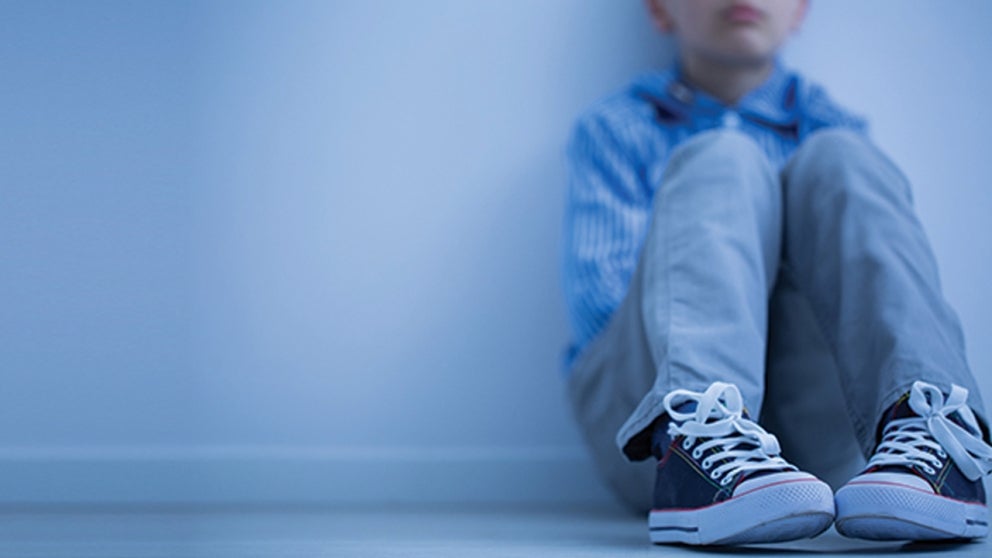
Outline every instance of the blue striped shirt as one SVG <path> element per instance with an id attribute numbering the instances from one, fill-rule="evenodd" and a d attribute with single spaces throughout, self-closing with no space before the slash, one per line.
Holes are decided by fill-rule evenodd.
<path id="1" fill-rule="evenodd" d="M 564 224 L 562 285 L 573 338 L 562 354 L 562 369 L 567 374 L 579 353 L 603 330 L 625 295 L 648 228 L 653 196 L 672 150 L 692 134 L 720 127 L 735 127 L 755 140 L 779 169 L 803 139 L 815 129 L 841 125 L 867 134 L 866 120 L 837 106 L 821 87 L 784 68 L 779 61 L 766 81 L 730 108 L 713 97 L 688 85 L 678 64 L 665 71 L 643 74 L 621 91 L 597 102 L 577 120 L 568 147 L 569 176 Z"/>

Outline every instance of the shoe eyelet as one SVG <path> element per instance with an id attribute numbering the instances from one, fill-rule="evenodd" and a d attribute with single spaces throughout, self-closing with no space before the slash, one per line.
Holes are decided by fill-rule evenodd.
<path id="1" fill-rule="evenodd" d="M 712 471 L 714 472 L 710 473 L 710 478 L 714 480 L 718 480 L 720 477 L 720 476 L 716 471 Z"/>
<path id="2" fill-rule="evenodd" d="M 701 464 L 703 468 L 708 470 L 711 467 L 712 463 L 711 459 L 709 458 L 708 458 L 703 460 Z"/>
<path id="3" fill-rule="evenodd" d="M 720 482 L 721 486 L 725 486 L 729 485 L 732 479 L 732 477 L 728 476 L 723 478 Z"/>
<path id="4" fill-rule="evenodd" d="M 923 470 L 928 474 L 932 475 L 936 473 L 936 472 L 932 467 L 928 466 L 923 466 Z"/>
<path id="5" fill-rule="evenodd" d="M 692 457 L 696 459 L 699 459 L 702 455 L 702 451 L 697 448 L 692 451 Z"/>
<path id="6" fill-rule="evenodd" d="M 942 450 L 938 450 L 937 452 L 937 456 L 941 458 L 946 458 L 947 456 L 946 452 L 945 452 Z"/>
<path id="7" fill-rule="evenodd" d="M 691 448 L 692 444 L 689 438 L 686 438 L 683 443 L 682 445 L 683 449 L 687 450 Z"/>

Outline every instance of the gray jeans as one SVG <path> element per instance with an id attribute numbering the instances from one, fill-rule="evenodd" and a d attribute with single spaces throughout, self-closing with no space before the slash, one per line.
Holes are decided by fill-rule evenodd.
<path id="1" fill-rule="evenodd" d="M 649 425 L 664 412 L 661 399 L 672 389 L 702 391 L 716 379 L 738 385 L 750 414 L 780 439 L 785 458 L 836 487 L 855 475 L 874 446 L 879 416 L 919 378 L 949 391 L 952 382 L 970 390 L 969 404 L 984 419 L 984 407 L 966 360 L 962 331 L 956 314 L 942 296 L 935 258 L 913 209 L 912 193 L 906 178 L 882 152 L 858 135 L 844 130 L 822 130 L 806 139 L 779 174 L 752 140 L 738 132 L 723 130 L 700 133 L 674 151 L 655 197 L 649 230 L 625 299 L 604 330 L 577 357 L 567 384 L 573 410 L 601 476 L 625 504 L 638 511 L 649 510 L 655 465 L 649 457 Z"/>

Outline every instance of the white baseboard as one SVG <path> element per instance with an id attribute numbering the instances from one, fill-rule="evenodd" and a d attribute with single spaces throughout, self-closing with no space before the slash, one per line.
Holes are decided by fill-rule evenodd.
<path id="1" fill-rule="evenodd" d="M 457 503 L 558 504 L 605 503 L 612 499 L 595 474 L 590 461 L 580 448 L 327 448 L 251 446 L 213 446 L 209 447 L 104 447 L 0 448 L 0 505 L 79 504 L 283 504 L 334 505 L 404 503 Z"/>

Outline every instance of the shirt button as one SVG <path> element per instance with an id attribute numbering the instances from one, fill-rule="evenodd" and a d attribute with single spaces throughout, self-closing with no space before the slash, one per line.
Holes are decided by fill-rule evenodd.
<path id="1" fill-rule="evenodd" d="M 669 86 L 669 94 L 678 101 L 684 104 L 691 104 L 693 97 L 692 91 L 685 85 L 680 82 L 676 81 Z"/>
<path id="2" fill-rule="evenodd" d="M 739 128 L 741 123 L 741 119 L 737 112 L 729 111 L 723 114 L 722 123 L 723 127 L 728 128 Z"/>

